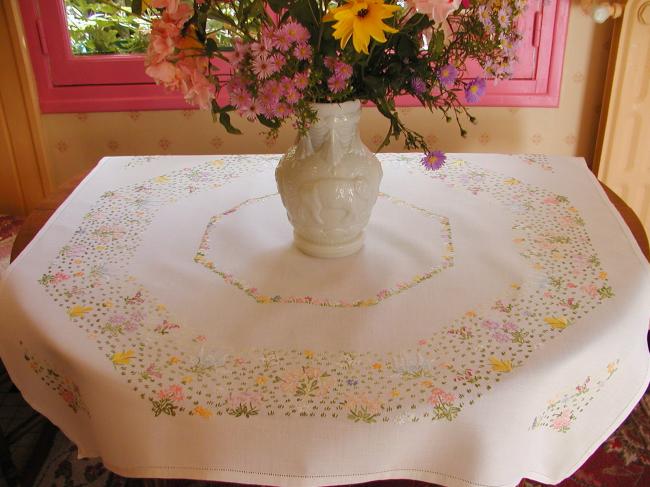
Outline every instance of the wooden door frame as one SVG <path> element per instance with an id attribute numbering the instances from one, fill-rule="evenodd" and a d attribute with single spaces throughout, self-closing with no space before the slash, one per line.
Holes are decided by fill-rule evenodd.
<path id="1" fill-rule="evenodd" d="M 0 0 L 0 39 L 4 40 L 0 45 L 0 57 L 3 61 L 0 71 L 0 213 L 7 213 L 17 215 L 25 215 L 51 192 L 52 186 L 50 173 L 45 154 L 41 124 L 41 117 L 35 88 L 35 84 L 25 40 L 24 31 L 17 0 Z"/>

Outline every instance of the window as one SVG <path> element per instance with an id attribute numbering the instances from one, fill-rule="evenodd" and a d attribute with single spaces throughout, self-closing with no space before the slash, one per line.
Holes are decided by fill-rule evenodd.
<path id="1" fill-rule="evenodd" d="M 115 0 L 113 11 L 96 8 L 94 0 L 20 0 L 27 39 L 38 87 L 41 110 L 46 113 L 65 112 L 175 109 L 187 109 L 188 105 L 178 93 L 169 93 L 154 84 L 144 72 L 142 52 L 146 45 L 146 25 L 142 25 L 140 20 L 128 14 L 128 0 Z M 560 83 L 569 7 L 569 2 L 561 0 L 530 0 L 528 10 L 523 21 L 524 41 L 521 48 L 519 64 L 514 79 L 491 85 L 478 106 L 557 106 L 559 102 Z M 120 17 L 120 28 L 106 29 L 107 19 Z M 417 106 L 417 100 L 403 96 L 399 101 L 400 106 Z M 227 47 L 229 39 L 225 36 L 221 41 Z"/>

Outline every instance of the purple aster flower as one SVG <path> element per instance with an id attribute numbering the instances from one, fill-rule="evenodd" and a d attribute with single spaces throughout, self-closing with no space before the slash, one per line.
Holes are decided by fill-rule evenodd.
<path id="1" fill-rule="evenodd" d="M 458 72 L 455 66 L 451 64 L 442 67 L 439 71 L 439 78 L 442 84 L 446 88 L 451 88 L 454 84 L 458 76 Z"/>
<path id="2" fill-rule="evenodd" d="M 486 87 L 486 83 L 485 79 L 477 77 L 470 82 L 467 86 L 465 90 L 465 94 L 467 102 L 472 103 L 477 103 L 485 92 Z"/>
<path id="3" fill-rule="evenodd" d="M 437 170 L 441 168 L 444 164 L 446 160 L 446 156 L 444 152 L 440 151 L 427 152 L 423 158 L 422 157 L 421 163 L 426 169 L 433 170 Z"/>
<path id="4" fill-rule="evenodd" d="M 420 95 L 426 92 L 427 88 L 426 84 L 421 78 L 417 77 L 411 80 L 411 87 L 416 95 Z"/>

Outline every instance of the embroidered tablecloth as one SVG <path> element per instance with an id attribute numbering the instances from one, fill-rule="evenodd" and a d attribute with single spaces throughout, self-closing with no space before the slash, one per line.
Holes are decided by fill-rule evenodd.
<path id="1" fill-rule="evenodd" d="M 649 380 L 646 335 L 650 313 L 650 271 L 636 243 L 582 159 L 526 155 L 452 154 L 440 172 L 426 172 L 416 154 L 384 154 L 382 191 L 369 224 L 364 248 L 357 255 L 333 260 L 311 259 L 292 247 L 292 232 L 276 190 L 273 172 L 278 156 L 111 157 L 101 161 L 10 268 L 0 292 L 2 358 L 24 397 L 78 445 L 80 456 L 100 456 L 109 469 L 129 477 L 189 478 L 293 486 L 343 484 L 390 478 L 411 478 L 447 485 L 511 486 L 524 477 L 552 483 L 570 475 L 626 417 L 645 390 Z"/>

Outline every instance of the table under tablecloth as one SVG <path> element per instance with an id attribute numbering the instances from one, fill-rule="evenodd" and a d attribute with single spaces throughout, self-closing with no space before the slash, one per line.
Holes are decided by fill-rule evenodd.
<path id="1" fill-rule="evenodd" d="M 105 157 L 61 207 L 11 267 L 0 288 L 0 354 L 12 378 L 30 404 L 53 421 L 79 448 L 79 456 L 99 456 L 110 470 L 129 477 L 188 478 L 293 486 L 343 484 L 390 478 L 418 479 L 445 485 L 511 486 L 524 477 L 552 483 L 569 476 L 620 424 L 643 394 L 650 380 L 646 335 L 650 313 L 650 270 L 636 243 L 582 159 L 531 155 L 449 154 L 447 164 L 435 173 L 420 167 L 418 154 L 382 154 L 384 178 L 361 252 L 338 260 L 306 257 L 292 246 L 292 231 L 276 189 L 273 174 L 279 155 Z"/>

